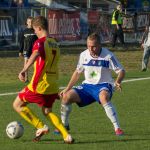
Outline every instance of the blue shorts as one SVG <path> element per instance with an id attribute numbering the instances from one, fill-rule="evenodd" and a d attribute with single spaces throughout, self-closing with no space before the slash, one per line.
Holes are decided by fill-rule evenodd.
<path id="1" fill-rule="evenodd" d="M 99 103 L 100 103 L 99 97 L 99 93 L 103 90 L 107 90 L 108 91 L 110 95 L 110 99 L 111 99 L 113 90 L 112 85 L 108 83 L 104 83 L 96 85 L 90 84 L 81 84 L 81 85 L 74 88 L 73 88 L 77 93 L 79 96 L 81 100 L 81 103 L 76 103 L 79 105 L 77 106 L 83 107 L 92 103 L 96 101 Z"/>

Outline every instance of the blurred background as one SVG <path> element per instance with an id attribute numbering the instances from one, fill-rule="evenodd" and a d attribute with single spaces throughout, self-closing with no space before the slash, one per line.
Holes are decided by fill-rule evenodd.
<path id="1" fill-rule="evenodd" d="M 18 48 L 19 40 L 20 33 L 24 30 L 26 18 L 29 16 L 34 16 L 41 15 L 45 16 L 48 20 L 49 24 L 49 34 L 57 39 L 60 45 L 85 45 L 87 35 L 93 32 L 97 32 L 101 37 L 103 43 L 110 43 L 112 34 L 111 33 L 111 16 L 113 11 L 117 4 L 122 3 L 123 5 L 123 12 L 128 15 L 123 18 L 123 28 L 124 32 L 125 42 L 132 43 L 139 43 L 145 27 L 149 22 L 150 4 L 150 0 L 121 0 L 119 1 L 113 0 L 55 0 L 0 0 L 0 50 L 15 50 Z"/>

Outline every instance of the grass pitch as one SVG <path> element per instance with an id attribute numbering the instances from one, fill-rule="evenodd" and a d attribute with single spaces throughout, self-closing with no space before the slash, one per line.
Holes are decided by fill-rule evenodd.
<path id="1" fill-rule="evenodd" d="M 40 109 L 38 106 L 32 105 L 28 106 L 35 111 L 44 122 L 49 125 L 50 129 L 50 133 L 42 138 L 41 142 L 35 143 L 32 142 L 32 138 L 34 137 L 35 129 L 26 122 L 14 111 L 12 107 L 12 103 L 16 96 L 15 94 L 13 95 L 0 96 L 0 123 L 0 146 L 2 150 L 48 150 L 46 149 L 55 150 L 84 150 L 82 149 L 91 150 L 149 150 L 150 148 L 150 118 L 149 120 L 150 110 L 149 108 L 150 104 L 149 92 L 150 86 L 150 80 L 141 80 L 139 81 L 128 82 L 122 84 L 123 90 L 122 92 L 115 92 L 113 96 L 112 101 L 115 106 L 117 110 L 121 126 L 125 133 L 125 135 L 120 137 L 116 137 L 114 133 L 112 125 L 106 116 L 104 111 L 100 104 L 95 103 L 89 106 L 82 108 L 78 108 L 77 105 L 73 104 L 73 109 L 72 113 L 70 117 L 71 134 L 75 139 L 75 143 L 71 145 L 64 144 L 61 135 L 54 135 L 53 132 L 54 128 L 42 114 Z M 23 65 L 23 60 L 16 58 L 0 58 L 0 93 L 16 92 L 22 89 L 26 85 L 18 80 L 17 76 Z M 144 78 L 150 76 L 150 71 L 145 72 L 141 72 L 141 67 L 142 51 L 125 51 L 127 52 L 116 51 L 115 53 L 125 68 L 127 73 L 126 74 L 126 79 Z M 69 80 L 72 73 L 76 66 L 78 58 L 78 54 L 62 54 L 60 62 L 60 86 L 65 86 Z M 15 120 L 20 121 L 23 125 L 25 130 L 24 134 L 20 139 L 12 140 L 8 138 L 5 132 L 6 125 L 10 122 Z M 53 111 L 60 117 L 60 101 L 58 100 L 54 105 Z M 32 67 L 29 73 L 31 77 L 32 71 Z"/>

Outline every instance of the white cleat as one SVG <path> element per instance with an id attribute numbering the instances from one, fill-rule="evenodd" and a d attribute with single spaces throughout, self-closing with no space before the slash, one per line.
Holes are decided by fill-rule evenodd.
<path id="1" fill-rule="evenodd" d="M 68 134 L 66 138 L 64 140 L 65 143 L 69 144 L 73 144 L 74 143 L 74 139 L 72 138 L 70 134 Z"/>
<path id="2" fill-rule="evenodd" d="M 44 125 L 44 127 L 39 129 L 37 129 L 36 133 L 36 137 L 32 140 L 35 142 L 40 141 L 41 137 L 49 132 L 49 129 L 47 125 Z"/>

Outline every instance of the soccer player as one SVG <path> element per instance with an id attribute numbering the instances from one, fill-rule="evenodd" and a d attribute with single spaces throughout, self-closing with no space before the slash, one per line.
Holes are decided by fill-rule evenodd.
<path id="1" fill-rule="evenodd" d="M 60 96 L 62 97 L 61 110 L 61 116 L 62 122 L 66 128 L 67 129 L 69 130 L 69 122 L 68 118 L 71 111 L 71 105 L 72 103 L 76 103 L 79 107 L 83 107 L 88 105 L 94 102 L 98 102 L 98 104 L 101 104 L 105 111 L 108 118 L 109 118 L 113 125 L 114 129 L 116 135 L 123 135 L 123 130 L 121 129 L 118 121 L 116 112 L 113 105 L 111 101 L 111 98 L 113 94 L 114 88 L 121 90 L 121 82 L 123 79 L 125 75 L 125 71 L 124 69 L 112 52 L 110 52 L 107 48 L 103 48 L 101 47 L 100 38 L 97 34 L 93 33 L 87 37 L 87 49 L 81 53 L 77 67 L 74 72 L 67 86 L 64 90 L 60 92 Z M 75 85 L 79 78 L 82 72 L 84 73 L 85 79 L 80 86 L 74 87 L 73 86 Z M 111 75 L 111 71 L 114 71 L 117 75 L 118 73 L 116 80 L 114 81 Z"/>
<path id="2" fill-rule="evenodd" d="M 48 23 L 45 17 L 41 16 L 40 16 L 33 18 L 33 27 L 36 34 L 38 38 L 35 42 L 32 50 L 32 54 L 29 59 L 27 63 L 24 67 L 19 74 L 19 78 L 23 83 L 25 80 L 25 73 L 34 62 L 34 71 L 31 82 L 20 92 L 14 101 L 13 106 L 14 108 L 21 116 L 23 118 L 37 129 L 35 137 L 33 140 L 35 141 L 39 141 L 42 135 L 47 134 L 49 130 L 48 126 L 43 123 L 31 110 L 27 105 L 29 103 L 35 103 L 39 105 L 42 109 L 44 115 L 50 120 L 51 120 L 55 127 L 59 129 L 62 134 L 65 143 L 72 143 L 73 141 L 72 137 L 71 136 L 67 131 L 58 118 L 52 111 L 52 106 L 54 102 L 58 96 L 58 65 L 59 57 L 60 53 L 59 48 L 54 38 L 48 37 L 48 33 L 47 31 L 48 27 Z"/>
<path id="3" fill-rule="evenodd" d="M 28 17 L 26 21 L 27 26 L 25 30 L 22 33 L 20 37 L 20 41 L 19 56 L 22 57 L 23 55 L 24 59 L 24 67 L 28 61 L 29 57 L 30 57 L 32 52 L 32 48 L 34 43 L 37 39 L 37 37 L 35 33 L 34 34 L 34 29 L 32 27 L 32 23 L 33 17 Z M 25 82 L 28 82 L 28 72 L 26 72 L 25 75 Z"/>

